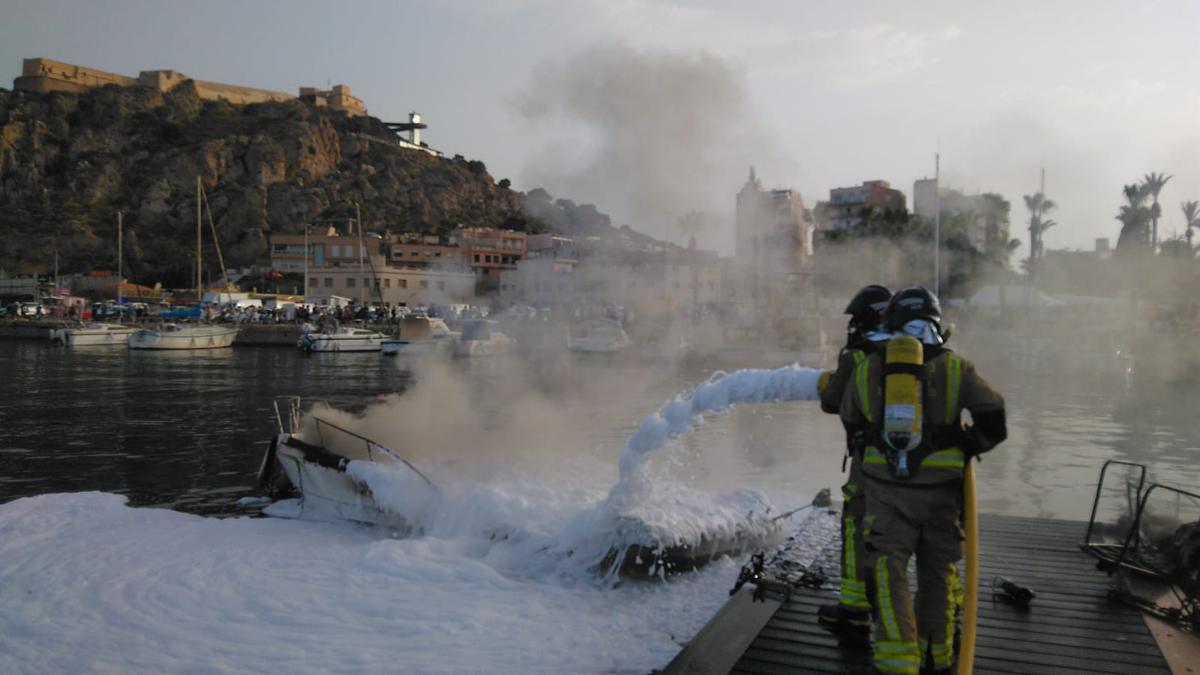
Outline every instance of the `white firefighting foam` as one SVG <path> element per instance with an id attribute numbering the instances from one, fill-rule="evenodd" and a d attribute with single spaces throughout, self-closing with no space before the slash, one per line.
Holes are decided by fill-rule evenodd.
<path id="1" fill-rule="evenodd" d="M 717 373 L 691 391 L 672 398 L 657 411 L 647 416 L 626 443 L 619 460 L 619 479 L 605 497 L 577 514 L 553 533 L 530 522 L 530 512 L 507 522 L 504 517 L 514 515 L 509 505 L 503 505 L 494 487 L 449 482 L 442 491 L 432 489 L 413 472 L 387 465 L 351 461 L 347 473 L 369 487 L 380 507 L 402 516 L 419 531 L 432 536 L 488 536 L 500 546 L 518 546 L 537 556 L 553 559 L 573 568 L 596 570 L 604 559 L 635 544 L 657 549 L 697 545 L 702 541 L 771 540 L 783 526 L 773 518 L 773 506 L 763 493 L 745 488 L 728 494 L 706 494 L 647 467 L 653 454 L 673 439 L 693 429 L 705 414 L 721 414 L 737 404 L 815 400 L 820 370 L 792 365 L 770 370 L 744 369 L 729 374 Z M 615 582 L 616 563 L 599 569 L 609 581 Z M 540 568 L 550 562 L 542 559 L 533 565 Z"/>

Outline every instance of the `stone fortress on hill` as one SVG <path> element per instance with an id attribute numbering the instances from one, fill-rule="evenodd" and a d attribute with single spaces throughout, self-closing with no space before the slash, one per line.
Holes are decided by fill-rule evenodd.
<path id="1" fill-rule="evenodd" d="M 141 71 L 136 78 L 43 58 L 23 59 L 22 75 L 14 79 L 14 90 L 42 93 L 55 92 L 78 93 L 112 84 L 123 87 L 144 86 L 164 93 L 189 80 L 193 82 L 199 97 L 204 100 L 223 100 L 233 104 L 247 104 L 298 99 L 316 107 L 326 107 L 354 116 L 365 116 L 367 112 L 362 100 L 351 95 L 349 86 L 343 84 L 335 85 L 329 91 L 311 87 L 300 87 L 298 97 L 281 92 L 199 80 L 173 70 L 153 70 Z"/>

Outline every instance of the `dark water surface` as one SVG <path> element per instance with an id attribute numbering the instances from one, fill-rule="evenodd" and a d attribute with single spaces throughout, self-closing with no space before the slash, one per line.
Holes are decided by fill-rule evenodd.
<path id="1" fill-rule="evenodd" d="M 0 342 L 0 372 L 4 373 L 0 405 L 0 501 L 47 492 L 96 490 L 126 494 L 134 504 L 156 504 L 199 513 L 229 511 L 239 498 L 251 494 L 259 460 L 273 429 L 272 401 L 275 396 L 295 395 L 361 404 L 377 394 L 403 391 L 411 382 L 411 374 L 374 354 L 340 359 L 306 358 L 296 350 L 277 348 L 240 348 L 186 352 L 131 351 L 124 348 L 55 348 L 33 341 Z"/>
<path id="2" fill-rule="evenodd" d="M 0 502 L 50 492 L 96 490 L 126 494 L 134 505 L 159 505 L 202 514 L 238 514 L 237 499 L 255 494 L 253 483 L 260 459 L 275 428 L 271 402 L 278 396 L 296 395 L 358 410 L 378 396 L 406 391 L 415 380 L 406 363 L 372 354 L 305 355 L 293 349 L 244 347 L 186 353 L 128 351 L 123 348 L 56 348 L 39 341 L 4 340 L 0 350 Z M 1075 519 L 1087 518 L 1100 465 L 1109 458 L 1147 463 L 1153 478 L 1194 491 L 1200 483 L 1200 408 L 1199 387 L 1135 382 L 1102 369 L 1079 372 L 1023 372 L 978 356 L 980 370 L 1004 393 L 1009 405 L 1010 438 L 978 467 L 982 511 Z M 812 404 L 747 406 L 705 423 L 682 441 L 687 469 L 699 484 L 722 489 L 743 486 L 764 490 L 781 508 L 841 482 L 841 425 Z M 571 390 L 584 391 L 603 379 L 609 389 L 602 396 L 582 397 L 570 417 L 577 445 L 612 457 L 614 480 L 617 455 L 631 430 L 666 398 L 708 378 L 716 363 L 657 369 L 660 374 L 647 378 L 645 364 L 585 359 L 541 364 L 558 375 L 548 396 L 572 401 Z M 490 385 L 497 409 L 503 406 L 505 380 L 481 363 L 453 363 L 467 381 Z"/>

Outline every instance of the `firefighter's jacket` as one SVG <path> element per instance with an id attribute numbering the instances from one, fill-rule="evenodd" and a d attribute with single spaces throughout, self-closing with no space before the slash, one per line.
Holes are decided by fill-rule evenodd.
<path id="1" fill-rule="evenodd" d="M 832 372 L 824 386 L 819 392 L 820 401 L 823 412 L 831 414 L 839 414 L 847 383 L 852 381 L 856 366 L 866 359 L 867 353 L 866 349 L 856 346 L 847 346 L 841 350 L 836 370 Z"/>
<path id="2" fill-rule="evenodd" d="M 889 465 L 888 450 L 882 439 L 884 349 L 873 353 L 855 367 L 852 380 L 845 388 L 839 414 L 847 428 L 860 430 L 865 440 L 863 473 L 872 479 L 918 485 L 936 484 L 961 479 L 965 462 L 970 456 L 989 451 L 1007 437 L 1003 398 L 978 374 L 970 361 L 945 348 L 926 345 L 924 349 L 923 392 L 923 434 L 921 446 L 909 453 L 909 465 L 915 467 L 910 478 L 896 479 Z M 970 410 L 974 426 L 963 428 L 961 417 L 963 409 Z"/>

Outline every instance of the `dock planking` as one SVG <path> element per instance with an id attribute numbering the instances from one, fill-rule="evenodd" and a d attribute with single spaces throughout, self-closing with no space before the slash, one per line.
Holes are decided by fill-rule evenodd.
<path id="1" fill-rule="evenodd" d="M 975 673 L 1171 673 L 1170 668 L 1139 610 L 1108 601 L 1112 579 L 1096 568 L 1095 560 L 1078 549 L 1086 524 L 1074 521 L 992 515 L 980 516 L 981 565 Z M 817 607 L 835 600 L 830 589 L 795 588 L 787 598 L 755 603 L 749 601 L 750 589 L 743 589 L 666 668 L 665 673 L 872 673 L 869 650 L 839 647 L 836 638 L 816 624 Z M 1004 576 L 1036 591 L 1037 596 L 1026 611 L 992 595 L 995 576 Z M 757 631 L 746 631 L 747 618 Z"/>

